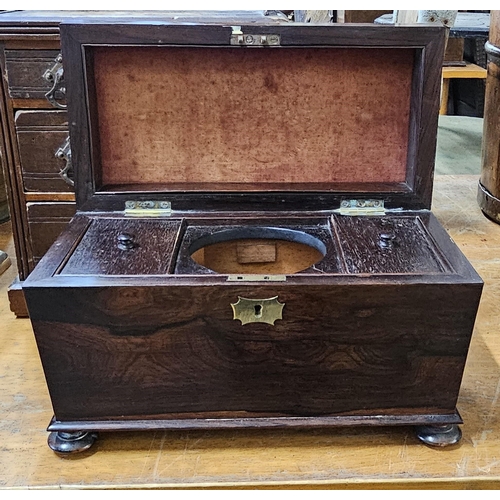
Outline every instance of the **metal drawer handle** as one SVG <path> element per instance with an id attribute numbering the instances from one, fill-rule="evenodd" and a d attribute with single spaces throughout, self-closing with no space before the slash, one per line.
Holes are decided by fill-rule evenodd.
<path id="1" fill-rule="evenodd" d="M 50 83 L 52 83 L 52 87 L 45 95 L 48 101 L 55 107 L 61 109 L 66 109 L 68 106 L 60 103 L 56 100 L 56 93 L 59 93 L 65 96 L 66 90 L 64 83 L 64 78 L 62 62 L 62 55 L 60 54 L 55 58 L 55 63 L 53 67 L 45 71 L 43 78 Z"/>
<path id="2" fill-rule="evenodd" d="M 282 318 L 282 312 L 285 305 L 286 304 L 278 302 L 278 296 L 265 299 L 249 299 L 241 297 L 238 297 L 238 302 L 230 304 L 233 310 L 233 319 L 241 321 L 242 326 L 249 323 L 265 323 L 274 325 L 275 321 Z"/>
<path id="3" fill-rule="evenodd" d="M 60 170 L 59 174 L 64 181 L 70 186 L 74 187 L 74 180 L 68 175 L 73 174 L 72 168 L 71 151 L 70 140 L 69 135 L 63 145 L 56 150 L 55 157 L 62 160 L 66 163 L 65 167 L 61 170 Z"/>

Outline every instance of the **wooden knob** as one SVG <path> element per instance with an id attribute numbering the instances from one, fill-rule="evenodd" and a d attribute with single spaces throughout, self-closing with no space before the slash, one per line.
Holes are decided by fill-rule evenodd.
<path id="1" fill-rule="evenodd" d="M 134 248 L 135 245 L 133 239 L 133 235 L 131 235 L 127 233 L 122 233 L 117 236 L 118 243 L 118 248 L 122 249 L 123 250 L 128 250 Z"/>
<path id="2" fill-rule="evenodd" d="M 392 247 L 393 243 L 395 239 L 395 235 L 391 233 L 382 233 L 383 234 L 380 234 L 379 246 L 383 248 L 387 248 Z"/>

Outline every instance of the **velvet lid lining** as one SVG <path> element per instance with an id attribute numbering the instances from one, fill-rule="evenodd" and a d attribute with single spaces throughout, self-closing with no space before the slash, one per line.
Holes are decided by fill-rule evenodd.
<path id="1" fill-rule="evenodd" d="M 411 94 L 414 50 L 395 48 L 290 48 L 266 49 L 121 46 L 91 47 L 95 85 L 102 186 L 155 184 L 164 186 L 185 184 L 188 191 L 208 183 L 222 191 L 237 184 L 242 191 L 253 185 L 270 185 L 310 183 L 320 189 L 330 183 L 404 183 L 406 178 Z"/>

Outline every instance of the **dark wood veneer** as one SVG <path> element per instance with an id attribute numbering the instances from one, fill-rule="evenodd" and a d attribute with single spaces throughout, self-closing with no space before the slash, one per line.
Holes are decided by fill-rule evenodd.
<path id="1" fill-rule="evenodd" d="M 386 416 L 383 411 L 374 412 L 373 416 L 357 416 L 353 415 L 326 417 L 249 417 L 246 413 L 236 417 L 229 417 L 225 415 L 181 415 L 177 418 L 139 419 L 125 419 L 118 421 L 106 419 L 102 420 L 84 421 L 77 420 L 61 422 L 53 419 L 47 430 L 52 431 L 72 432 L 79 431 L 118 431 L 191 430 L 214 429 L 236 429 L 240 428 L 251 429 L 293 428 L 302 427 L 315 428 L 344 426 L 387 426 L 459 424 L 464 423 L 457 411 L 447 414 L 425 413 L 430 410 L 426 408 L 420 410 L 416 409 L 413 415 L 397 415 L 396 411 L 391 408 Z"/>
<path id="2" fill-rule="evenodd" d="M 402 214 L 401 219 L 419 220 L 438 267 L 429 274 L 383 274 L 348 274 L 340 268 L 333 274 L 300 274 L 288 276 L 286 283 L 228 283 L 223 275 L 169 274 L 159 275 L 65 275 L 64 270 L 76 252 L 86 251 L 82 244 L 93 219 L 126 229 L 142 221 L 111 217 L 78 215 L 24 286 L 57 421 L 50 428 L 55 430 L 238 427 L 428 424 L 459 422 L 455 409 L 482 282 L 430 213 L 420 213 L 417 219 Z M 231 305 L 239 296 L 254 298 L 277 296 L 285 304 L 284 317 L 273 327 L 264 324 L 244 325 L 232 319 Z M 328 248 L 338 259 L 338 245 L 348 249 L 361 235 L 353 231 Z M 193 219 L 191 223 L 205 232 L 213 227 L 213 219 Z M 179 219 L 163 222 L 178 227 L 190 227 L 189 216 L 182 226 Z M 237 215 L 220 227 L 231 227 L 231 222 L 245 223 Z M 288 214 L 288 222 L 302 220 L 301 214 Z M 91 254 L 75 257 L 81 259 L 100 260 Z M 354 219 L 348 217 L 340 221 L 349 225 Z M 174 255 L 183 248 L 178 242 Z"/>
<path id="3" fill-rule="evenodd" d="M 439 93 L 437 61 L 442 58 L 444 43 L 444 32 L 436 27 L 402 28 L 396 33 L 391 27 L 346 25 L 324 26 L 297 25 L 291 26 L 261 26 L 249 25 L 242 28 L 250 34 L 261 32 L 281 35 L 281 47 L 263 50 L 284 50 L 288 47 L 361 47 L 365 49 L 389 47 L 411 48 L 415 51 L 411 105 L 406 184 L 391 185 L 387 191 L 377 185 L 366 184 L 325 186 L 322 190 L 292 186 L 292 192 L 287 191 L 288 187 L 256 186 L 258 193 L 224 192 L 215 194 L 198 186 L 195 193 L 163 192 L 156 194 L 155 198 L 171 200 L 177 209 L 213 210 L 224 207 L 241 210 L 262 208 L 305 209 L 331 209 L 338 205 L 341 198 L 357 194 L 369 195 L 376 192 L 385 198 L 389 206 L 419 209 L 430 207 L 437 126 L 437 110 L 439 106 Z M 70 121 L 73 125 L 74 149 L 73 158 L 78 174 L 77 202 L 81 210 L 121 210 L 128 195 L 115 189 L 111 200 L 110 191 L 101 194 L 101 174 L 99 170 L 99 139 L 92 56 L 92 51 L 85 50 L 84 46 L 117 46 L 131 44 L 168 46 L 228 46 L 231 28 L 222 26 L 128 25 L 115 24 L 103 26 L 99 24 L 86 23 L 82 24 L 62 24 L 64 58 L 69 60 L 65 70 L 67 74 Z M 137 191 L 137 186 L 134 191 L 138 200 L 147 195 L 148 189 Z M 81 95 L 87 95 L 87 100 L 79 99 Z M 269 193 L 269 188 L 278 192 Z M 235 50 L 256 50 L 239 48 Z"/>
<path id="4" fill-rule="evenodd" d="M 104 418 L 204 411 L 256 411 L 266 416 L 269 412 L 295 416 L 313 416 L 365 409 L 390 408 L 434 407 L 452 411 L 456 403 L 477 304 L 475 288 L 453 285 L 437 287 L 427 284 L 409 286 L 364 284 L 332 287 L 275 285 L 257 288 L 246 286 L 221 286 L 74 288 L 45 289 L 43 299 L 38 295 L 36 307 L 31 307 L 33 290 L 27 289 L 26 293 L 55 413 L 62 420 Z M 256 324 L 248 328 L 233 320 L 230 304 L 239 297 L 257 297 L 277 296 L 285 304 L 284 319 L 273 326 Z M 60 311 L 50 311 L 49 304 L 59 303 Z"/>
<path id="5" fill-rule="evenodd" d="M 134 220 L 97 218 L 93 221 L 79 244 L 60 273 L 66 275 L 156 275 L 166 274 L 172 266 L 172 259 L 176 257 L 173 252 L 181 221 L 141 219 Z M 130 249 L 119 247 L 119 235 L 130 236 Z"/>
<path id="6" fill-rule="evenodd" d="M 303 176 L 298 183 L 279 183 L 276 172 L 265 182 L 232 183 L 221 188 L 221 182 L 179 182 L 129 183 L 102 171 L 102 150 L 107 139 L 98 104 L 102 92 L 93 58 L 96 48 L 137 45 L 143 50 L 172 45 L 195 51 L 209 46 L 216 50 L 228 50 L 232 25 L 183 25 L 111 22 L 104 21 L 65 23 L 61 28 L 68 93 L 68 113 L 76 174 L 77 214 L 23 286 L 55 414 L 49 430 L 60 431 L 362 425 L 442 425 L 462 422 L 455 408 L 482 287 L 482 281 L 430 211 L 444 30 L 432 27 L 242 25 L 244 34 L 280 34 L 281 48 L 234 48 L 230 50 L 295 50 L 299 47 L 316 48 L 402 49 L 412 57 L 407 142 L 401 146 L 408 153 L 402 177 L 387 175 L 384 182 L 330 182 L 318 187 L 319 179 Z M 260 227 L 281 228 L 301 232 L 317 240 L 324 258 L 308 269 L 273 280 L 230 280 L 228 275 L 212 272 L 190 259 L 191 252 L 219 232 L 240 227 L 259 239 L 254 230 Z M 282 317 L 273 324 L 235 320 L 232 305 L 242 298 L 258 301 L 276 298 L 283 305 Z M 389 210 L 385 215 L 366 216 L 340 215 L 338 209 L 343 199 L 382 199 Z M 171 200 L 173 212 L 150 219 L 123 213 L 125 201 Z M 131 233 L 139 246 L 134 250 L 117 248 L 119 233 Z"/>

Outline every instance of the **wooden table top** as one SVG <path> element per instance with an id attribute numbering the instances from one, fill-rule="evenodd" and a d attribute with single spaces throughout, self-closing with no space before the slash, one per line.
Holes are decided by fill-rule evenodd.
<path id="1" fill-rule="evenodd" d="M 359 428 L 299 430 L 254 430 L 109 433 L 104 435 L 88 453 L 68 458 L 57 457 L 46 445 L 47 434 L 45 429 L 52 415 L 50 403 L 29 320 L 16 319 L 9 309 L 6 290 L 16 273 L 13 265 L 0 279 L 0 488 L 305 488 L 368 489 L 391 488 L 473 488 L 500 489 L 500 308 L 497 303 L 500 292 L 500 226 L 489 221 L 481 213 L 475 201 L 478 176 L 436 176 L 433 211 L 486 282 L 457 408 L 464 419 L 462 442 L 453 448 L 431 449 L 420 443 L 411 428 Z M 0 246 L 14 256 L 7 224 L 0 227 Z"/>
<path id="2" fill-rule="evenodd" d="M 444 79 L 458 78 L 474 78 L 485 79 L 487 76 L 487 70 L 475 64 L 467 62 L 465 66 L 447 66 L 443 67 L 442 71 L 442 75 Z"/>

